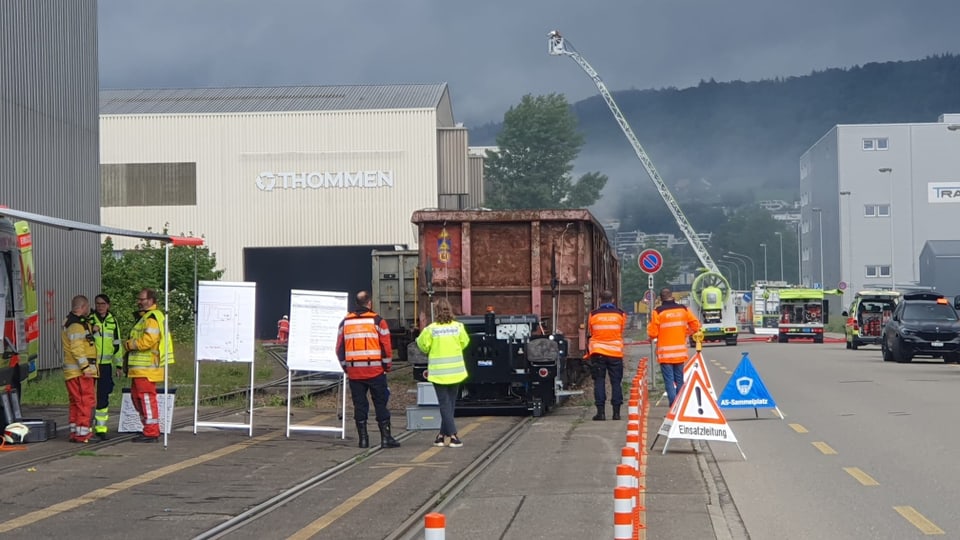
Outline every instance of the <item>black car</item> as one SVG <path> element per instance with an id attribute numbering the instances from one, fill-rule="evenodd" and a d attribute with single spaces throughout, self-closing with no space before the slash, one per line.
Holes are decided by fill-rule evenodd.
<path id="1" fill-rule="evenodd" d="M 941 294 L 929 292 L 905 294 L 884 327 L 881 345 L 883 361 L 909 362 L 916 356 L 941 357 L 947 362 L 960 362 L 960 317 L 957 310 L 960 305 L 960 296 L 954 299 L 954 306 Z"/>

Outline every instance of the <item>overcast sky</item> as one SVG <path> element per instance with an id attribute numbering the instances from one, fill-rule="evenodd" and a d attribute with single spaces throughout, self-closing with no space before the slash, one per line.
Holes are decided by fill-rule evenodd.
<path id="1" fill-rule="evenodd" d="M 558 28 L 601 75 L 611 90 L 694 86 L 702 79 L 747 80 L 809 74 L 813 70 L 891 60 L 912 60 L 939 53 L 960 53 L 960 0 L 948 0 L 551 0 L 228 0 L 99 0 L 99 64 L 101 88 L 132 88 L 427 83 L 449 82 L 455 116 L 469 127 L 502 119 L 503 113 L 526 93 L 561 92 L 572 102 L 597 94 L 595 86 L 572 60 L 547 56 L 546 32 Z"/>

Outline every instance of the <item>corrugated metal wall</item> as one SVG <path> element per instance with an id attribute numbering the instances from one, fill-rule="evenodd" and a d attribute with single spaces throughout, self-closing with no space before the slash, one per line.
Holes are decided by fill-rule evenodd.
<path id="1" fill-rule="evenodd" d="M 467 153 L 468 131 L 464 128 L 438 129 L 438 165 L 439 195 L 459 195 L 468 193 L 468 178 Z"/>
<path id="2" fill-rule="evenodd" d="M 95 0 L 6 0 L 0 3 L 0 155 L 4 176 L 0 181 L 0 203 L 12 208 L 91 223 L 99 223 L 97 17 Z M 59 350 L 59 323 L 69 310 L 69 299 L 76 294 L 96 295 L 100 285 L 99 237 L 91 234 L 67 232 L 36 226 L 33 231 L 41 325 L 39 369 L 58 368 L 62 362 Z"/>
<path id="3" fill-rule="evenodd" d="M 470 209 L 474 209 L 482 207 L 485 203 L 484 184 L 484 169 L 485 157 L 477 155 L 470 155 L 468 163 L 468 193 L 465 208 Z"/>
<path id="4" fill-rule="evenodd" d="M 345 246 L 356 245 L 416 245 L 416 231 L 409 221 L 413 210 L 438 206 L 438 152 L 436 111 L 432 109 L 404 109 L 396 110 L 296 112 L 292 113 L 246 113 L 203 115 L 105 115 L 101 117 L 101 162 L 105 164 L 153 163 L 196 163 L 196 205 L 104 207 L 101 211 L 102 224 L 140 230 L 168 228 L 170 232 L 202 235 L 215 254 L 226 280 L 243 280 L 243 247 Z M 372 187 L 314 187 L 281 188 L 281 173 L 331 172 L 391 171 L 393 185 Z M 261 177 L 261 187 L 276 183 L 271 190 L 261 189 L 256 180 L 264 173 L 274 173 L 274 178 Z"/>

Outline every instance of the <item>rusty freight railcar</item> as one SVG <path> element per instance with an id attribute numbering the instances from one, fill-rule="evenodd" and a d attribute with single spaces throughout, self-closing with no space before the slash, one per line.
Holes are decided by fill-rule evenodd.
<path id="1" fill-rule="evenodd" d="M 609 289 L 619 298 L 619 262 L 607 239 L 603 228 L 587 210 L 566 210 L 449 211 L 443 210 L 424 210 L 413 213 L 412 221 L 418 228 L 420 268 L 424 278 L 419 305 L 421 329 L 429 322 L 430 298 L 447 298 L 456 310 L 465 315 L 482 316 L 491 308 L 498 315 L 532 314 L 538 319 L 534 333 L 542 335 L 562 335 L 565 344 L 560 372 L 563 382 L 577 383 L 582 377 L 581 363 L 586 347 L 585 327 L 591 310 L 596 307 L 600 290 Z"/>

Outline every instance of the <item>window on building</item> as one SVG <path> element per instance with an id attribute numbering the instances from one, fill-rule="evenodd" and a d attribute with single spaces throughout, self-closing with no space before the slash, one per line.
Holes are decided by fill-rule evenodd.
<path id="1" fill-rule="evenodd" d="M 888 138 L 862 138 L 862 147 L 863 151 L 886 151 L 888 148 Z"/>
<path id="2" fill-rule="evenodd" d="M 890 217 L 890 204 L 868 204 L 864 206 L 864 217 Z"/>
<path id="3" fill-rule="evenodd" d="M 101 164 L 101 206 L 106 207 L 167 206 L 193 206 L 197 205 L 196 182 L 196 163 L 190 162 L 181 163 L 143 163 Z"/>
<path id="4" fill-rule="evenodd" d="M 891 277 L 891 269 L 890 265 L 866 265 L 865 270 L 865 277 L 870 278 L 878 278 Z"/>

